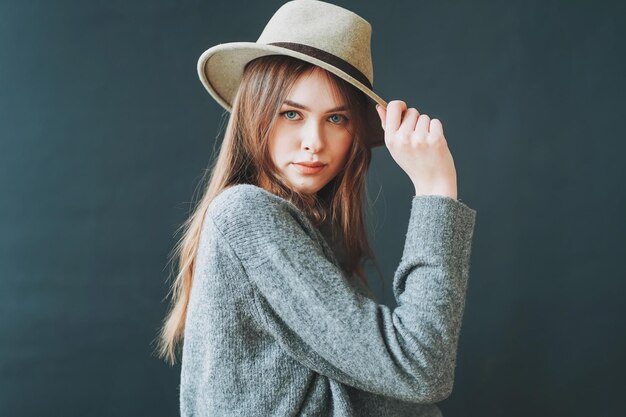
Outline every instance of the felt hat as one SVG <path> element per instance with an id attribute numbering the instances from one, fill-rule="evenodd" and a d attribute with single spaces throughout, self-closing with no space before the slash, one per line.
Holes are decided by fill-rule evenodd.
<path id="1" fill-rule="evenodd" d="M 316 65 L 334 74 L 364 92 L 368 98 L 367 103 L 367 114 L 368 122 L 366 142 L 369 147 L 384 146 L 384 132 L 375 105 L 379 104 L 386 108 L 387 103 L 373 91 L 373 67 L 371 53 L 371 25 L 363 18 L 351 11 L 336 5 L 317 0 L 292 0 L 282 5 L 274 14 L 266 25 L 256 42 L 234 42 L 218 44 L 208 49 L 198 58 L 197 69 L 200 80 L 212 97 L 223 107 L 230 112 L 246 64 L 256 58 L 269 55 L 287 55 Z"/>

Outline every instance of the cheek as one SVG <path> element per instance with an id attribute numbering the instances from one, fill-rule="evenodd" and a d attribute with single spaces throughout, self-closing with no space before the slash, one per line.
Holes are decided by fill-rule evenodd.
<path id="1" fill-rule="evenodd" d="M 341 141 L 340 142 L 338 148 L 337 153 L 341 154 L 344 159 L 348 154 L 352 146 L 352 142 L 353 142 L 352 136 L 347 136 Z"/>
<path id="2" fill-rule="evenodd" d="M 288 137 L 278 135 L 269 139 L 268 143 L 270 152 L 275 163 L 277 165 L 280 167 L 285 164 L 290 162 L 290 158 L 294 151 L 292 141 L 290 141 Z"/>
<path id="3" fill-rule="evenodd" d="M 345 163 L 349 155 L 352 144 L 351 137 L 341 141 L 336 144 L 336 147 L 333 148 L 333 158 L 335 162 L 337 170 L 341 169 Z"/>

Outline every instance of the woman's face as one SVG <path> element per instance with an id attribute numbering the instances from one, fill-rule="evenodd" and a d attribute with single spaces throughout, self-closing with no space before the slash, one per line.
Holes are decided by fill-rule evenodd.
<path id="1" fill-rule="evenodd" d="M 350 115 L 344 102 L 336 102 L 333 97 L 331 87 L 319 68 L 302 75 L 296 82 L 276 116 L 277 120 L 270 134 L 268 146 L 273 161 L 283 178 L 298 192 L 308 194 L 316 193 L 334 178 L 343 167 L 352 142 L 352 135 L 349 131 Z M 298 164 L 303 162 L 324 164 L 321 168 L 308 168 Z"/>

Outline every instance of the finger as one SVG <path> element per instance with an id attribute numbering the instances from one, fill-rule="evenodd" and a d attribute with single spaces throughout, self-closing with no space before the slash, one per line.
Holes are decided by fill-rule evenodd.
<path id="1" fill-rule="evenodd" d="M 411 133 L 415 128 L 419 116 L 419 112 L 414 108 L 410 108 L 404 113 L 404 118 L 399 129 L 400 130 L 407 133 Z"/>
<path id="2" fill-rule="evenodd" d="M 440 120 L 435 118 L 431 120 L 430 125 L 430 131 L 431 133 L 435 133 L 441 136 L 444 136 L 442 124 Z"/>
<path id="3" fill-rule="evenodd" d="M 426 114 L 421 114 L 418 119 L 416 124 L 415 131 L 416 131 L 424 133 L 428 133 L 429 131 L 430 119 L 428 115 Z"/>
<path id="4" fill-rule="evenodd" d="M 386 119 L 385 130 L 388 131 L 393 132 L 397 131 L 400 125 L 403 114 L 402 113 L 407 109 L 406 103 L 400 100 L 393 100 L 388 103 L 386 111 Z"/>

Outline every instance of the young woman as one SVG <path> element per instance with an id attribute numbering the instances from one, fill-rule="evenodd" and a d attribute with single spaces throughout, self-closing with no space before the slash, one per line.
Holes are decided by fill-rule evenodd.
<path id="1" fill-rule="evenodd" d="M 183 416 L 440 416 L 436 402 L 445 399 L 452 391 L 457 347 L 464 307 L 476 211 L 457 200 L 455 168 L 440 123 L 397 99 L 387 104 L 372 91 L 370 24 L 349 10 L 317 0 L 294 0 L 277 10 L 257 42 L 221 44 L 206 51 L 200 58 L 198 68 L 201 80 L 213 97 L 231 113 L 220 151 L 201 200 L 185 225 L 184 235 L 176 248 L 179 270 L 172 288 L 172 306 L 160 334 L 160 355 L 175 364 L 177 345 L 182 342 L 180 409 Z M 362 211 L 372 147 L 384 145 L 415 186 L 401 261 L 393 277 L 393 292 L 398 306 L 393 310 L 373 299 L 363 271 L 363 262 L 374 257 L 369 245 Z"/>

